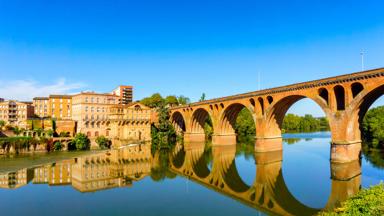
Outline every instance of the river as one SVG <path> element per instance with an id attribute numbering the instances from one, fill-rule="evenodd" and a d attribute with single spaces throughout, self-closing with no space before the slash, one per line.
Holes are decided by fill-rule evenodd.
<path id="1" fill-rule="evenodd" d="M 348 197 L 356 193 L 361 187 L 365 188 L 384 180 L 384 155 L 376 152 L 374 156 L 363 154 L 361 161 L 344 164 L 330 164 L 330 134 L 326 132 L 300 134 L 284 134 L 283 151 L 270 153 L 254 153 L 252 147 L 245 145 L 213 147 L 208 144 L 200 143 L 178 145 L 173 149 L 153 152 L 148 144 L 130 146 L 122 149 L 106 151 L 44 154 L 0 158 L 0 179 L 1 215 L 171 215 L 311 215 L 323 209 L 331 209 L 337 206 Z"/>

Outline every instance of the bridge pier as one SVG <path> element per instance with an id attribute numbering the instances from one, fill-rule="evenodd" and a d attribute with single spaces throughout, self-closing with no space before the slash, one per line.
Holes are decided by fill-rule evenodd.
<path id="1" fill-rule="evenodd" d="M 348 199 L 350 197 L 358 193 L 360 189 L 361 185 L 361 162 L 358 160 L 352 162 L 346 163 L 331 163 L 331 173 L 332 185 L 331 194 L 327 204 L 324 210 L 331 210 L 335 208 L 340 207 L 341 203 Z"/>
<path id="2" fill-rule="evenodd" d="M 212 144 L 215 145 L 236 145 L 237 141 L 236 138 L 236 134 L 223 134 L 225 135 L 218 134 L 214 134 L 212 137 Z"/>
<path id="3" fill-rule="evenodd" d="M 205 142 L 205 133 L 184 133 L 184 141 L 187 142 Z"/>
<path id="4" fill-rule="evenodd" d="M 281 151 L 282 149 L 282 139 L 281 137 L 278 137 L 274 138 L 256 138 L 255 143 L 255 151 L 258 152 L 266 152 Z"/>
<path id="5" fill-rule="evenodd" d="M 342 144 L 332 143 L 331 146 L 331 162 L 336 163 L 347 163 L 353 161 L 357 161 L 360 159 L 361 155 L 361 142 L 357 142 L 359 143 L 352 143 Z"/>

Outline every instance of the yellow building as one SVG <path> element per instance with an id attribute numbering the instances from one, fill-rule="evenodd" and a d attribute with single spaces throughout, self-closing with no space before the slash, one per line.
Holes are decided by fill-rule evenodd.
<path id="1" fill-rule="evenodd" d="M 47 97 L 36 97 L 32 99 L 34 100 L 33 101 L 34 111 L 35 115 L 41 118 L 44 118 L 49 116 L 50 115 L 49 108 L 49 98 Z"/>
<path id="2" fill-rule="evenodd" d="M 68 95 L 51 95 L 48 97 L 37 97 L 33 98 L 33 103 L 35 110 L 35 115 L 41 118 L 52 117 L 50 118 L 59 119 L 64 119 L 66 120 L 71 119 L 72 115 L 72 96 Z"/>
<path id="3" fill-rule="evenodd" d="M 0 102 L 0 120 L 1 120 L 5 121 L 7 125 L 8 124 L 22 128 L 26 128 L 27 124 L 27 119 L 33 116 L 34 112 L 34 110 L 33 106 L 31 102 L 22 102 L 11 100 L 8 101 L 6 101 Z"/>
<path id="4" fill-rule="evenodd" d="M 59 119 L 71 119 L 72 113 L 72 96 L 68 95 L 50 95 L 49 98 L 49 114 L 52 118 Z"/>
<path id="5" fill-rule="evenodd" d="M 110 118 L 111 138 L 113 138 L 114 143 L 115 147 L 120 145 L 126 141 L 151 141 L 151 116 L 154 111 L 150 108 L 142 104 L 136 102 L 126 105 L 118 105 L 111 107 Z"/>
<path id="6" fill-rule="evenodd" d="M 72 100 L 72 120 L 77 121 L 77 133 L 85 133 L 88 137 L 109 136 L 109 111 L 110 107 L 119 103 L 119 96 L 111 94 L 103 94 L 92 92 L 83 92 L 77 95 L 73 95 Z"/>

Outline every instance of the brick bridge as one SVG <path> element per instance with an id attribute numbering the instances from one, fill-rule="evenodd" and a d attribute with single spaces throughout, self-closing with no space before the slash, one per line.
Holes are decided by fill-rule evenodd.
<path id="1" fill-rule="evenodd" d="M 282 150 L 281 130 L 284 117 L 289 108 L 298 101 L 304 98 L 309 98 L 319 105 L 324 112 L 329 121 L 332 136 L 331 153 L 331 161 L 336 162 L 347 162 L 359 159 L 361 148 L 361 138 L 360 125 L 364 116 L 369 108 L 384 92 L 384 68 L 360 72 L 279 87 L 219 98 L 177 107 L 171 108 L 171 120 L 177 131 L 183 133 L 185 142 L 197 142 L 204 141 L 205 137 L 203 126 L 206 119 L 210 117 L 212 121 L 214 131 L 213 138 L 213 145 L 232 145 L 236 143 L 235 124 L 238 113 L 245 107 L 251 112 L 256 126 L 256 138 L 255 151 L 262 152 Z"/>

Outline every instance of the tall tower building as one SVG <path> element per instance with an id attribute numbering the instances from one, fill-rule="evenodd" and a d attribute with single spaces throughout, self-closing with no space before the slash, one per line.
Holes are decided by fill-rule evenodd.
<path id="1" fill-rule="evenodd" d="M 132 102 L 133 100 L 133 87 L 131 86 L 127 86 L 121 85 L 119 86 L 111 92 L 114 95 L 119 96 L 119 104 L 128 104 Z"/>

